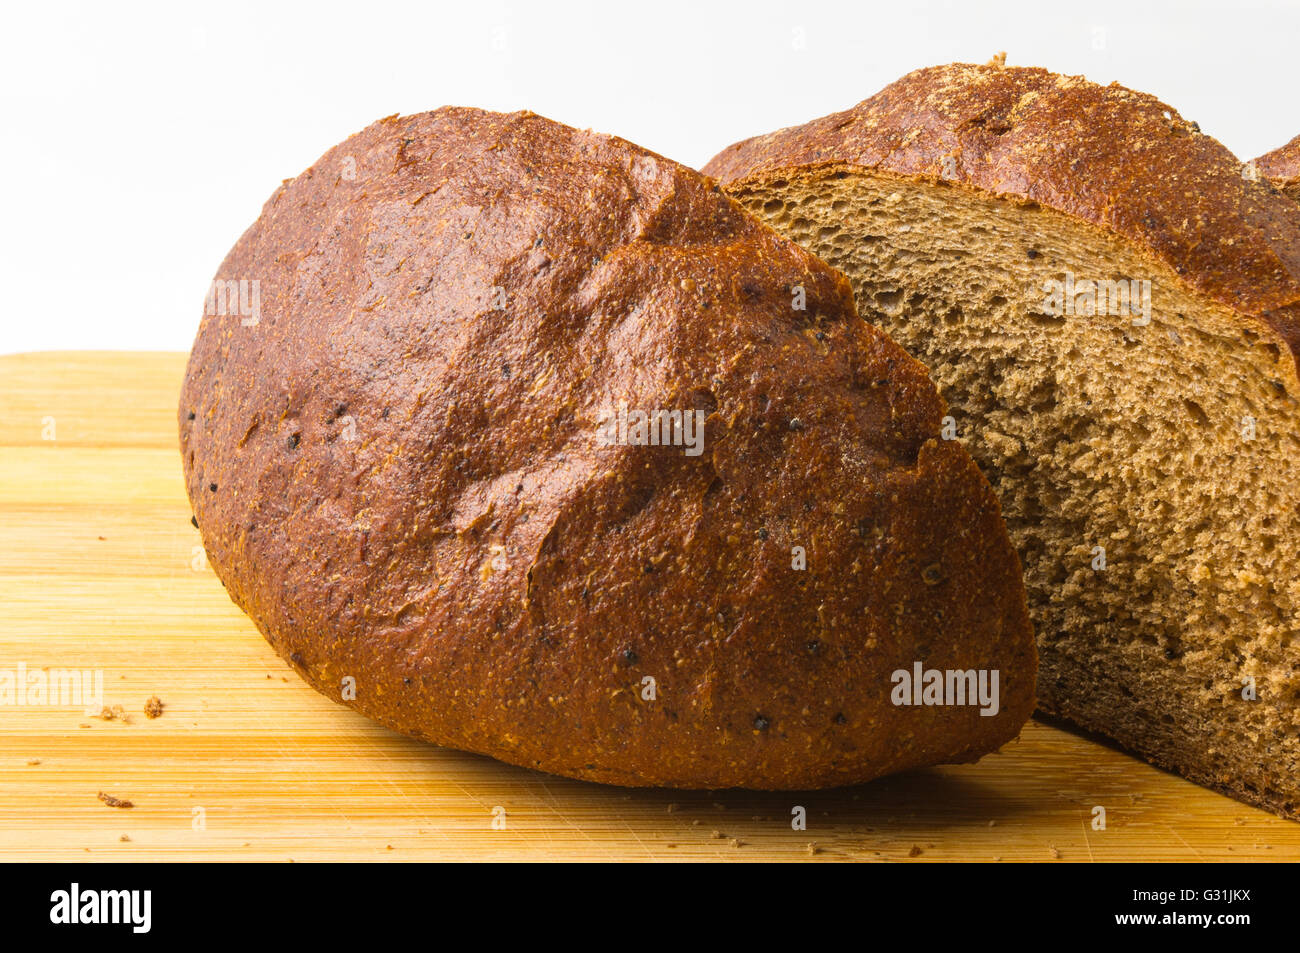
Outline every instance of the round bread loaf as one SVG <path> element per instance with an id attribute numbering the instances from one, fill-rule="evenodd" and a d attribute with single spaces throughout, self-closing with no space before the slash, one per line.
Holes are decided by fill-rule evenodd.
<path id="1" fill-rule="evenodd" d="M 754 219 L 700 174 L 615 138 L 577 131 L 534 115 L 447 108 L 373 123 L 277 190 L 222 264 L 191 356 L 179 404 L 180 444 L 192 508 L 216 574 L 278 652 L 316 689 L 403 733 L 547 772 L 631 786 L 806 788 L 852 783 L 920 765 L 974 759 L 1015 737 L 1032 708 L 1036 658 L 1019 568 L 991 489 L 959 443 L 940 439 L 942 405 L 922 366 L 858 317 L 845 278 Z M 966 702 L 899 685 L 918 671 L 972 675 Z M 976 701 L 976 679 L 997 697 Z"/>

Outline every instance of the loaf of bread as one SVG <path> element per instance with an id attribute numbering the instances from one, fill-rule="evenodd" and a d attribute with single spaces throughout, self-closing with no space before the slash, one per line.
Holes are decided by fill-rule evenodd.
<path id="1" fill-rule="evenodd" d="M 280 187 L 222 264 L 189 363 L 179 405 L 180 442 L 192 510 L 216 574 L 278 652 L 316 689 L 405 734 L 560 775 L 625 785 L 799 789 L 854 783 L 916 766 L 973 760 L 1014 738 L 1032 709 L 1035 656 L 1020 570 L 991 489 L 961 444 L 941 437 L 944 409 L 922 366 L 857 317 L 846 278 L 750 216 L 702 175 L 618 139 L 575 130 L 534 115 L 447 108 L 373 123 Z"/>
<path id="2" fill-rule="evenodd" d="M 993 65 L 948 65 L 916 71 L 845 112 L 733 145 L 705 168 L 746 206 L 850 277 L 860 313 L 928 366 L 951 410 L 953 425 L 994 485 L 1023 563 L 1040 654 L 1039 707 L 1108 736 L 1158 764 L 1256 805 L 1294 816 L 1300 807 L 1300 512 L 1300 413 L 1295 351 L 1300 342 L 1300 208 L 1251 175 L 1225 148 L 1152 96 L 1049 72 Z"/>
<path id="3" fill-rule="evenodd" d="M 1296 136 L 1286 144 L 1256 159 L 1252 164 L 1260 173 L 1280 189 L 1285 195 L 1293 200 L 1300 201 L 1300 136 Z"/>

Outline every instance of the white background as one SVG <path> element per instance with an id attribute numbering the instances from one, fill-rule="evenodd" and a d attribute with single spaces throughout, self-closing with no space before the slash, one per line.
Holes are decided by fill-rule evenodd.
<path id="1" fill-rule="evenodd" d="M 1011 65 L 1038 65 L 1154 93 L 1245 159 L 1272 148 L 1300 132 L 1297 63 L 1300 59 L 1300 0 L 1021 2 L 741 2 L 395 3 L 354 0 L 344 3 L 159 5 L 5 3 L 0 34 L 0 95 L 3 101 L 1 280 L 0 353 L 61 348 L 189 350 L 209 281 L 225 254 L 281 180 L 299 174 L 329 147 L 378 118 L 454 104 L 505 110 L 526 108 L 569 124 L 614 133 L 696 167 L 732 141 L 848 107 L 914 68 L 952 61 L 982 62 L 1004 49 Z"/>

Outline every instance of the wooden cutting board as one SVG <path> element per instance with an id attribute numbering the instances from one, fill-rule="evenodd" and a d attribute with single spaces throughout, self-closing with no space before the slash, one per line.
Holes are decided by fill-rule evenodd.
<path id="1" fill-rule="evenodd" d="M 1040 722 L 1029 723 L 1019 741 L 974 765 L 935 768 L 850 789 L 792 794 L 627 790 L 555 778 L 403 738 L 316 694 L 283 664 L 228 597 L 204 559 L 183 490 L 174 412 L 186 357 L 171 353 L 33 353 L 0 357 L 0 672 L 82 670 L 102 673 L 102 703 L 126 717 L 94 717 L 80 704 L 39 704 L 36 697 L 0 707 L 0 860 L 263 860 L 396 859 L 1088 861 L 1092 860 L 1300 860 L 1300 826 L 1212 793 L 1097 742 Z M 148 718 L 142 710 L 153 695 L 165 705 L 161 717 Z M 792 830 L 793 810 L 805 810 L 807 830 Z M 1092 827 L 1096 807 L 1105 808 L 1105 830 Z M 109 806 L 100 795 L 131 801 L 131 808 Z"/>

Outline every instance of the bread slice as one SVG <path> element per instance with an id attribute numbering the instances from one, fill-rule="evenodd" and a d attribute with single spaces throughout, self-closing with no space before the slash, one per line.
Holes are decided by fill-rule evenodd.
<path id="1" fill-rule="evenodd" d="M 1296 136 L 1286 144 L 1254 160 L 1252 165 L 1287 196 L 1293 200 L 1300 201 L 1300 136 Z"/>
<path id="2" fill-rule="evenodd" d="M 316 689 L 403 733 L 555 774 L 625 785 L 801 789 L 853 783 L 925 764 L 973 760 L 1015 737 L 1033 707 L 1034 651 L 1020 570 L 991 489 L 961 444 L 940 438 L 943 407 L 922 366 L 856 316 L 847 279 L 753 218 L 700 174 L 616 138 L 581 132 L 534 115 L 447 108 L 373 123 L 278 189 L 217 272 L 227 300 L 202 319 L 180 398 L 179 429 L 187 489 L 212 568 L 279 653 Z M 900 671 L 909 681 L 920 664 L 923 684 L 900 695 Z"/>
<path id="3" fill-rule="evenodd" d="M 916 71 L 850 110 L 728 147 L 705 168 L 748 208 L 850 276 L 861 315 L 928 365 L 950 407 L 951 424 L 993 482 L 1022 559 L 1040 648 L 1039 705 L 1204 784 L 1289 816 L 1300 808 L 1300 513 L 1300 408 L 1295 355 L 1300 332 L 1300 208 L 1248 175 L 1227 150 L 1151 96 L 1036 69 L 954 65 Z"/>

